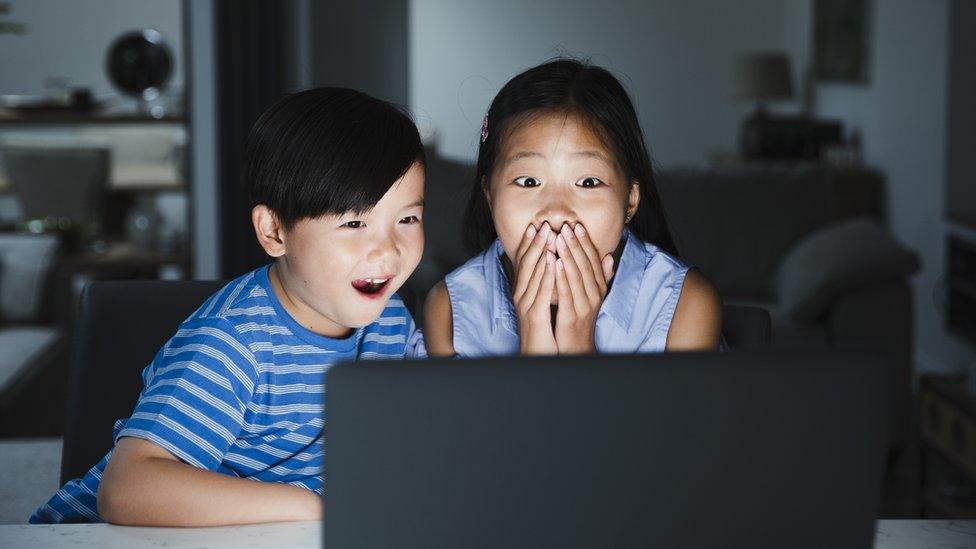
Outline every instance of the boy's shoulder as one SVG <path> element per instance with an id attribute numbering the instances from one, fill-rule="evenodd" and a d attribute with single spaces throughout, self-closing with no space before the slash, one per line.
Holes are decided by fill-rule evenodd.
<path id="1" fill-rule="evenodd" d="M 276 334 L 287 334 L 290 330 L 278 315 L 273 302 L 268 294 L 270 283 L 267 279 L 267 266 L 246 273 L 229 282 L 209 297 L 188 317 L 182 322 L 176 336 L 192 336 L 206 343 L 216 343 L 215 339 L 223 339 L 229 344 L 228 336 L 254 353 L 261 348 L 265 348 Z"/>
<path id="2" fill-rule="evenodd" d="M 262 267 L 241 275 L 228 283 L 204 301 L 199 308 L 184 321 L 204 324 L 213 323 L 222 323 L 237 325 L 242 323 L 253 322 L 256 317 L 266 317 L 274 314 L 274 308 L 264 287 L 259 280 L 262 272 L 266 272 L 267 267 Z"/>
<path id="3" fill-rule="evenodd" d="M 287 318 L 275 299 L 268 294 L 272 291 L 267 275 L 267 267 L 262 267 L 234 279 L 212 295 L 181 325 L 180 333 L 213 339 L 207 336 L 228 334 L 253 352 L 269 349 L 274 342 L 301 346 L 321 344 L 294 332 L 295 324 Z M 411 314 L 400 296 L 393 293 L 377 319 L 362 328 L 363 342 L 368 347 L 397 343 L 408 338 L 416 328 Z"/>

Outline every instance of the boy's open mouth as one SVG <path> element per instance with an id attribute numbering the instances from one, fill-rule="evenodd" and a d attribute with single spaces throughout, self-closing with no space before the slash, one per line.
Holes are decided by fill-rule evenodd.
<path id="1" fill-rule="evenodd" d="M 384 278 L 373 278 L 359 279 L 352 282 L 353 287 L 362 294 L 368 297 L 378 296 L 382 294 L 386 286 L 393 277 L 386 277 Z"/>

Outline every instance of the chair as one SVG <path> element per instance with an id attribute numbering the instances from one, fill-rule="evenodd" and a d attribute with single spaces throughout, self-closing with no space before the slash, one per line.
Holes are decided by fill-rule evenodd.
<path id="1" fill-rule="evenodd" d="M 191 314 L 210 296 L 226 283 L 221 281 L 109 281 L 89 283 L 82 292 L 77 313 L 67 412 L 62 453 L 61 482 L 82 476 L 112 447 L 112 434 L 114 422 L 131 414 L 142 387 L 141 373 L 164 343 L 174 334 L 179 324 Z"/>
<path id="2" fill-rule="evenodd" d="M 723 326 L 722 333 L 731 350 L 751 349 L 769 346 L 771 338 L 771 319 L 767 310 L 758 307 L 739 305 L 723 305 L 722 311 L 723 317 Z"/>

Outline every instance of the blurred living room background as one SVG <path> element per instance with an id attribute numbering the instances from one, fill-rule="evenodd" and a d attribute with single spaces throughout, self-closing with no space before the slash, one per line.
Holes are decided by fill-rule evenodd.
<path id="1" fill-rule="evenodd" d="M 772 316 L 772 345 L 780 347 L 875 345 L 889 352 L 892 438 L 883 510 L 885 517 L 976 517 L 976 100 L 976 3 L 969 0 L 626 0 L 590 1 L 362 0 L 0 0 L 0 461 L 8 471 L 0 485 L 0 522 L 21 522 L 56 489 L 73 362 L 71 348 L 79 292 L 88 281 L 123 279 L 228 279 L 268 261 L 254 241 L 240 175 L 243 138 L 260 113 L 284 93 L 319 86 L 347 86 L 402 105 L 416 120 L 428 151 L 425 259 L 407 285 L 416 317 L 429 287 L 468 257 L 460 240 L 461 208 L 471 185 L 482 117 L 501 84 L 528 67 L 562 55 L 588 60 L 617 74 L 634 100 L 655 163 L 657 183 L 682 256 L 713 280 L 726 303 L 761 306 Z"/>

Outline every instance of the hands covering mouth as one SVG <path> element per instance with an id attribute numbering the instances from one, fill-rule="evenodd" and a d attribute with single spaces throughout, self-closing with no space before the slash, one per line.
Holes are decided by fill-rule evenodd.
<path id="1" fill-rule="evenodd" d="M 571 225 L 567 223 L 556 230 L 545 221 L 537 231 L 533 225 L 527 227 L 513 263 L 516 281 L 513 285 L 513 299 L 518 318 L 521 354 L 577 354 L 595 352 L 594 332 L 597 315 L 608 290 L 608 284 L 613 275 L 613 259 L 610 254 L 602 255 L 596 248 L 582 224 Z M 559 303 L 554 312 L 550 305 L 554 303 Z"/>

